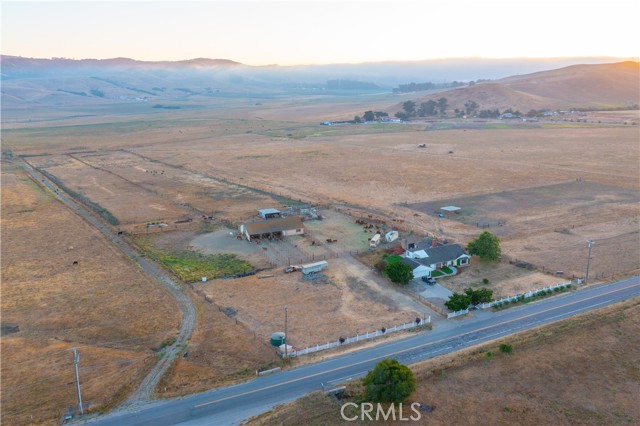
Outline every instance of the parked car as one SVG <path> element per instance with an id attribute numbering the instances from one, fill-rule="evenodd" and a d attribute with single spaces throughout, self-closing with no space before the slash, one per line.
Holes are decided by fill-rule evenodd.
<path id="1" fill-rule="evenodd" d="M 423 282 L 427 283 L 429 285 L 435 285 L 437 283 L 435 279 L 430 277 L 426 277 L 426 276 L 421 278 Z"/>

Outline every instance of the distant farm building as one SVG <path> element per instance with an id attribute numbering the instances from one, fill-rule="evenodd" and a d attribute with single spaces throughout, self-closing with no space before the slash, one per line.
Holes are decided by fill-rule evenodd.
<path id="1" fill-rule="evenodd" d="M 281 213 L 279 210 L 272 208 L 268 208 L 266 209 L 262 209 L 258 210 L 259 216 L 266 220 L 267 219 L 281 218 Z"/>
<path id="2" fill-rule="evenodd" d="M 288 216 L 290 217 L 271 219 L 260 222 L 241 224 L 239 228 L 240 232 L 247 240 L 279 237 L 295 235 L 303 235 L 305 231 L 301 218 L 298 216 Z"/>

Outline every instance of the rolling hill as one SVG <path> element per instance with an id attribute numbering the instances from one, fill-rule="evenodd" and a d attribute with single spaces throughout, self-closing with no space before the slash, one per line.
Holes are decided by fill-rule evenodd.
<path id="1" fill-rule="evenodd" d="M 480 105 L 479 109 L 496 109 L 504 110 L 510 108 L 524 112 L 534 109 L 612 109 L 629 107 L 640 103 L 640 66 L 638 62 L 628 61 L 608 64 L 573 65 L 559 69 L 509 77 L 493 81 L 474 84 L 464 87 L 430 94 L 414 100 L 418 104 L 443 97 L 447 98 L 450 108 L 463 108 L 466 101 L 474 101 Z M 396 105 L 391 111 L 401 110 L 401 105 Z"/>

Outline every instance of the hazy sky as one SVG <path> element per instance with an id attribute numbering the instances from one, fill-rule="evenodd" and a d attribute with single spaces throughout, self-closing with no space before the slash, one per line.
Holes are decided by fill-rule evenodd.
<path id="1" fill-rule="evenodd" d="M 610 56 L 636 59 L 640 54 L 640 2 L 636 0 L 537 0 L 483 1 L 479 0 L 369 1 L 307 1 L 285 2 L 263 1 L 212 1 L 184 2 L 155 0 L 138 2 L 60 2 L 2 1 L 2 54 L 34 57 L 104 58 L 127 57 L 142 60 L 177 60 L 201 57 L 230 59 L 251 65 L 344 63 L 462 57 L 543 57 Z"/>

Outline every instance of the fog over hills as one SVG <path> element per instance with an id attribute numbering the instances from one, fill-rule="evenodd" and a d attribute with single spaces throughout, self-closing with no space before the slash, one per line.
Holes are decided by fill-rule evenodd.
<path id="1" fill-rule="evenodd" d="M 481 79 L 510 79 L 494 81 L 497 85 L 481 84 L 448 92 L 452 105 L 460 98 L 491 98 L 491 105 L 520 107 L 526 104 L 541 106 L 548 102 L 556 105 L 558 100 L 618 104 L 637 99 L 637 78 L 635 89 L 615 78 L 608 78 L 609 69 L 598 73 L 587 68 L 575 68 L 572 72 L 590 74 L 588 78 L 570 80 L 573 90 L 566 90 L 567 77 L 545 77 L 545 71 L 578 64 L 600 64 L 618 61 L 614 58 L 500 59 L 469 58 L 398 62 L 293 66 L 248 66 L 231 60 L 201 58 L 172 62 L 166 61 L 148 62 L 126 58 L 77 60 L 63 58 L 39 59 L 2 55 L 1 60 L 3 110 L 12 107 L 100 104 L 141 100 L 145 102 L 181 101 L 231 96 L 284 96 L 290 94 L 325 94 L 390 93 L 392 88 L 413 82 L 422 83 L 472 82 Z M 634 66 L 629 65 L 625 79 L 633 78 Z M 523 98 L 515 103 L 514 98 Z M 519 77 L 510 76 L 527 74 Z"/>

